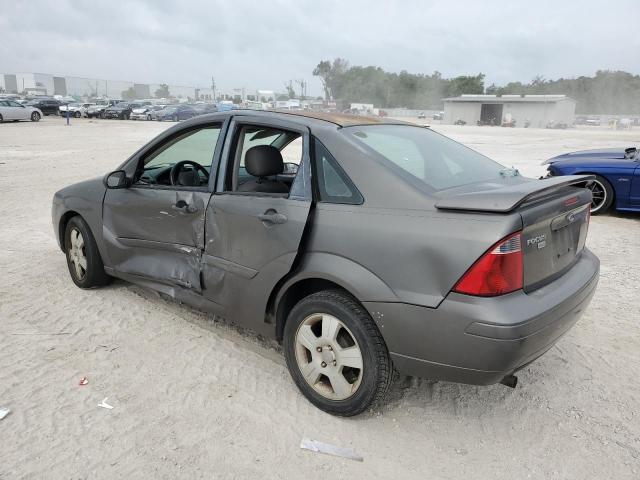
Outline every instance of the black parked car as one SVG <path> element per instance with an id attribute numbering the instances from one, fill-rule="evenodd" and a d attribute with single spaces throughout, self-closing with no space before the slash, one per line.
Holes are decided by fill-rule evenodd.
<path id="1" fill-rule="evenodd" d="M 133 109 L 138 108 L 143 105 L 138 103 L 120 102 L 108 108 L 104 112 L 104 118 L 116 118 L 121 120 L 125 119 L 129 119 Z"/>
<path id="2" fill-rule="evenodd" d="M 59 108 L 61 104 L 58 100 L 52 99 L 36 99 L 27 103 L 27 106 L 37 108 L 42 111 L 43 115 L 59 115 Z"/>

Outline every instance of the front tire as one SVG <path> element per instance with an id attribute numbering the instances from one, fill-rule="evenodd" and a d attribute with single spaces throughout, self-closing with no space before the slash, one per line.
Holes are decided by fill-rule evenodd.
<path id="1" fill-rule="evenodd" d="M 77 118 L 81 118 L 81 114 L 82 116 L 81 112 L 77 111 L 74 113 L 74 117 Z"/>
<path id="2" fill-rule="evenodd" d="M 67 223 L 65 230 L 64 242 L 68 268 L 72 279 L 76 286 L 85 289 L 93 288 L 105 285 L 109 283 L 111 279 L 105 272 L 103 263 L 99 253 L 97 245 L 88 224 L 79 216 L 74 216 Z"/>
<path id="3" fill-rule="evenodd" d="M 304 396 L 317 407 L 328 413 L 339 416 L 352 416 L 361 413 L 385 397 L 392 380 L 392 363 L 384 341 L 376 325 L 368 313 L 355 299 L 339 290 L 327 290 L 310 295 L 299 302 L 289 313 L 284 331 L 284 352 L 288 368 L 294 381 Z"/>
<path id="4" fill-rule="evenodd" d="M 41 117 L 39 113 L 37 112 L 33 112 L 31 115 L 31 120 L 32 122 L 36 122 L 40 121 Z"/>
<path id="5" fill-rule="evenodd" d="M 0 113 L 0 123 L 4 122 L 3 121 L 3 117 Z"/>
<path id="6" fill-rule="evenodd" d="M 614 192 L 610 183 L 603 177 L 599 175 L 595 175 L 595 180 L 586 183 L 584 187 L 590 189 L 592 193 L 591 214 L 594 215 L 602 214 L 608 210 L 612 204 L 614 199 Z"/>

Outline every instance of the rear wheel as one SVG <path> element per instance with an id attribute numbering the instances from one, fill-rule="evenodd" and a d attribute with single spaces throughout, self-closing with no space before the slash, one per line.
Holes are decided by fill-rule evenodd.
<path id="1" fill-rule="evenodd" d="M 316 293 L 304 298 L 290 312 L 284 329 L 284 351 L 288 367 L 295 383 L 306 398 L 317 407 L 332 415 L 345 416 L 357 415 L 384 398 L 392 379 L 392 364 L 383 338 L 366 310 L 350 296 L 336 289 Z"/>
<path id="2" fill-rule="evenodd" d="M 31 121 L 36 122 L 38 122 L 41 118 L 40 114 L 37 112 L 33 112 L 31 115 Z"/>
<path id="3" fill-rule="evenodd" d="M 104 271 L 104 266 L 102 261 L 94 238 L 87 223 L 79 216 L 75 216 L 70 219 L 65 228 L 65 250 L 69 272 L 74 283 L 79 287 L 85 289 L 97 287 L 105 285 L 109 283 L 111 279 Z"/>
<path id="4" fill-rule="evenodd" d="M 0 123 L 4 122 L 3 121 L 3 118 L 1 114 L 0 115 Z"/>
<path id="5" fill-rule="evenodd" d="M 595 179 L 586 183 L 584 186 L 589 189 L 592 193 L 591 214 L 596 215 L 604 212 L 609 209 L 614 199 L 614 192 L 609 182 L 603 176 L 596 175 Z"/>

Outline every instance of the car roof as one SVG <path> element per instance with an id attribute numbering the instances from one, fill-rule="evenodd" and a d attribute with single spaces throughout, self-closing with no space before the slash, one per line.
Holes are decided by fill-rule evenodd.
<path id="1" fill-rule="evenodd" d="M 308 111 L 286 111 L 266 110 L 236 109 L 211 114 L 199 117 L 200 119 L 211 118 L 209 119 L 231 116 L 245 115 L 292 121 L 308 127 L 317 126 L 320 124 L 333 124 L 342 127 L 368 125 L 390 124 L 415 125 L 410 123 L 399 120 L 377 117 L 353 115 L 337 113 L 316 112 Z"/>

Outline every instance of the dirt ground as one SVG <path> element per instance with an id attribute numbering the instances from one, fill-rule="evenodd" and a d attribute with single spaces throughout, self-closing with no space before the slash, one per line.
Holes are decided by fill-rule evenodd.
<path id="1" fill-rule="evenodd" d="M 60 118 L 46 117 L 41 123 L 0 124 L 0 406 L 12 410 L 0 423 L 0 479 L 29 478 L 78 479 L 148 478 L 427 479 L 479 478 L 588 479 L 639 479 L 640 475 L 640 317 L 637 306 L 640 281 L 640 214 L 612 214 L 592 218 L 588 246 L 602 259 L 601 280 L 593 301 L 579 323 L 546 355 L 519 373 L 520 382 L 514 391 L 503 386 L 478 387 L 405 378 L 395 382 L 387 405 L 352 419 L 334 418 L 314 408 L 295 390 L 278 347 L 141 288 L 120 281 L 100 290 L 84 291 L 74 287 L 53 235 L 50 212 L 52 193 L 68 184 L 106 173 L 168 125 L 151 122 L 73 120 L 68 128 Z M 640 145 L 640 131 L 617 132 L 599 128 L 561 131 L 477 127 L 439 126 L 435 128 L 528 175 L 541 175 L 540 161 L 565 151 L 585 148 Z M 362 463 L 299 449 L 303 437 L 352 448 L 365 458 Z M 97 407 L 106 396 L 112 410 Z M 83 375 L 90 379 L 87 386 L 77 384 Z"/>

